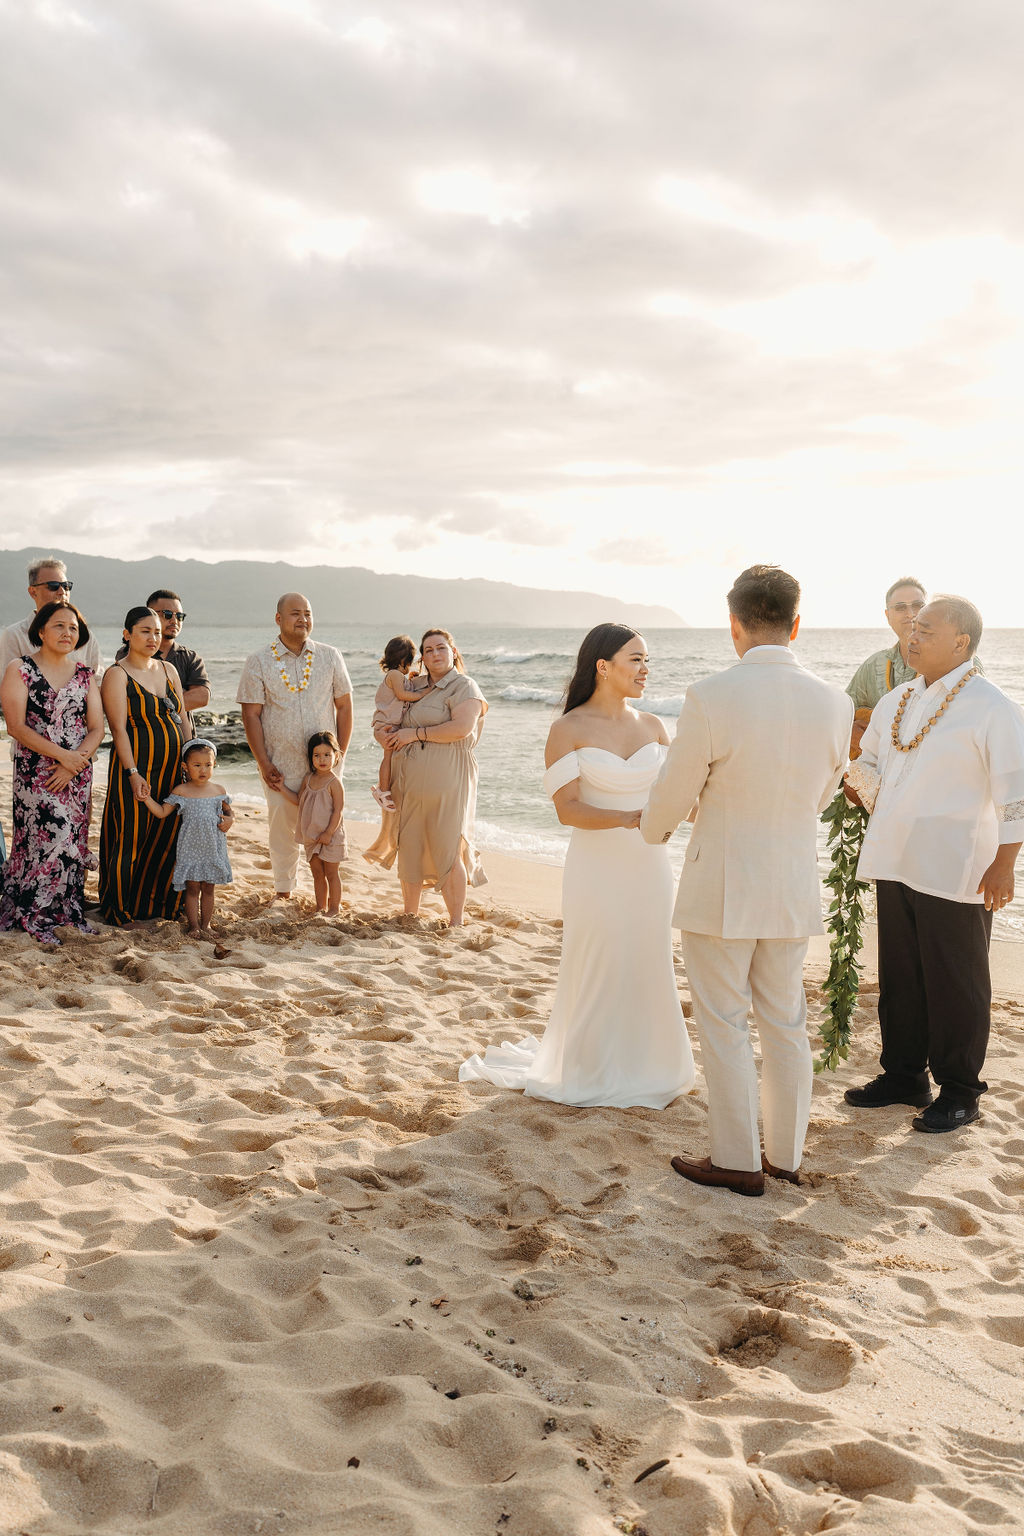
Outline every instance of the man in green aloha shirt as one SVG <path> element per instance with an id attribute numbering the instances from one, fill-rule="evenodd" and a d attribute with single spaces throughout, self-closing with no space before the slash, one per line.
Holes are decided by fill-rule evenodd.
<path id="1" fill-rule="evenodd" d="M 914 679 L 916 671 L 908 662 L 907 652 L 914 620 L 926 603 L 926 591 L 915 578 L 900 578 L 887 590 L 885 602 L 886 619 L 897 638 L 896 645 L 878 651 L 867 658 L 856 671 L 845 692 L 853 699 L 855 710 L 871 711 L 881 698 L 895 687 Z"/>
<path id="2" fill-rule="evenodd" d="M 913 680 L 916 675 L 915 669 L 907 661 L 907 650 L 916 617 L 926 603 L 927 593 L 917 578 L 903 577 L 893 583 L 886 593 L 885 608 L 886 619 L 897 638 L 896 645 L 875 652 L 860 665 L 846 689 L 856 706 L 851 742 L 851 760 L 859 756 L 859 743 L 875 705 L 891 690 Z M 974 662 L 980 673 L 985 674 L 979 658 L 975 657 Z"/>

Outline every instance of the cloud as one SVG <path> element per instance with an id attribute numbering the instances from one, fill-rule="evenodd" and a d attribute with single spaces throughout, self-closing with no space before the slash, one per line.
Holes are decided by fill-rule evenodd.
<path id="1" fill-rule="evenodd" d="M 0 309 L 1 506 L 16 505 L 108 548 L 169 538 L 186 554 L 322 552 L 392 567 L 435 559 L 465 575 L 533 556 L 550 585 L 609 562 L 638 506 L 649 519 L 627 564 L 656 573 L 674 547 L 679 507 L 707 508 L 740 528 L 755 522 L 740 499 L 772 484 L 805 530 L 821 488 L 968 478 L 1011 450 L 1023 383 L 1020 198 L 1024 145 L 1014 120 L 1023 18 L 1009 0 L 941 10 L 922 0 L 823 10 L 817 0 L 644 0 L 626 12 L 617 0 L 468 7 L 446 0 L 383 0 L 364 16 L 322 0 L 106 0 L 43 0 L 1 7 Z M 885 536 L 877 504 L 867 502 L 864 526 Z"/>

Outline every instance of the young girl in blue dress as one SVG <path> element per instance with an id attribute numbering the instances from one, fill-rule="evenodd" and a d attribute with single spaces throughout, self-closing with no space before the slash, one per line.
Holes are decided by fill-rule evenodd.
<path id="1" fill-rule="evenodd" d="M 163 818 L 176 813 L 180 815 L 172 888 L 185 893 L 185 907 L 189 938 L 212 937 L 210 926 L 214 907 L 215 885 L 233 882 L 225 835 L 235 818 L 224 786 L 211 780 L 217 758 L 216 746 L 208 739 L 196 737 L 184 745 L 182 760 L 187 779 L 160 805 L 149 796 L 142 801 L 155 816 Z"/>

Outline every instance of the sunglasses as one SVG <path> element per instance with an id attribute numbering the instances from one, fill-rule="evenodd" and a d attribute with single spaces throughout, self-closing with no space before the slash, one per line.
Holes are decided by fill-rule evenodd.
<path id="1" fill-rule="evenodd" d="M 34 588 L 44 588 L 51 592 L 57 592 L 63 590 L 70 593 L 73 587 L 73 581 L 67 580 L 60 581 L 50 581 L 33 583 Z"/>
<path id="2" fill-rule="evenodd" d="M 164 609 L 156 609 L 155 612 L 164 619 L 169 620 L 176 620 L 181 624 L 187 616 L 185 612 L 181 612 Z"/>

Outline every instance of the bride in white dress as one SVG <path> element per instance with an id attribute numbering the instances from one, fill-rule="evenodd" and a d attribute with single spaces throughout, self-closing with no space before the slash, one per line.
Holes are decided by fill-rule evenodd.
<path id="1" fill-rule="evenodd" d="M 643 697 L 648 668 L 645 640 L 626 625 L 604 624 L 591 631 L 582 644 L 562 715 L 552 726 L 547 743 L 545 785 L 561 822 L 573 829 L 563 877 L 563 946 L 554 1006 L 543 1039 L 491 1047 L 461 1064 L 459 1080 L 484 1080 L 537 1097 L 573 1105 L 663 1108 L 694 1085 L 695 1071 L 673 970 L 672 933 L 673 879 L 665 847 L 647 845 L 638 832 L 641 812 L 667 753 L 668 739 L 659 717 L 638 711 L 630 701 Z"/>

